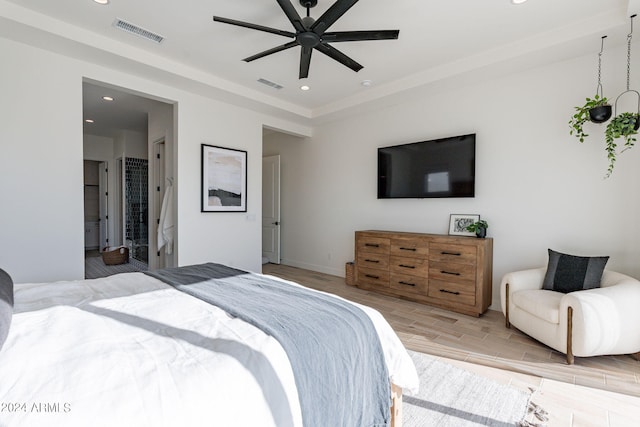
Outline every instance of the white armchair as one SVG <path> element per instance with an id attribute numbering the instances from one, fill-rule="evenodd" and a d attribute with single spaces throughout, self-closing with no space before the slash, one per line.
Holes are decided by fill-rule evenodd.
<path id="1" fill-rule="evenodd" d="M 542 289 L 546 267 L 505 274 L 501 283 L 501 304 L 508 328 L 512 325 L 533 338 L 566 355 L 568 364 L 573 364 L 575 356 L 583 357 L 601 355 L 640 353 L 640 281 L 620 273 L 604 270 L 600 288 L 564 293 Z"/>

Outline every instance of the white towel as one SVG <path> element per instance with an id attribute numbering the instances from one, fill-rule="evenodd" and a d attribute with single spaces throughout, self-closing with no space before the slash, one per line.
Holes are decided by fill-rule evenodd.
<path id="1" fill-rule="evenodd" d="M 167 254 L 171 254 L 173 246 L 174 234 L 173 207 L 173 185 L 168 185 L 165 191 L 161 209 L 160 220 L 158 226 L 158 234 L 157 238 L 158 244 L 158 251 L 166 245 L 165 252 Z"/>

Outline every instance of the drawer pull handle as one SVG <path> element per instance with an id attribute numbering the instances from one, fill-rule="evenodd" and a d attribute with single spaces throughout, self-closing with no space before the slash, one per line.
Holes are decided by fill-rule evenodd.
<path id="1" fill-rule="evenodd" d="M 399 267 L 407 268 L 411 269 L 415 269 L 417 267 L 410 265 L 399 264 Z"/>
<path id="2" fill-rule="evenodd" d="M 461 253 L 457 252 L 456 254 L 456 252 L 452 252 L 442 251 L 441 253 L 442 255 L 446 255 L 461 256 Z"/>
<path id="3" fill-rule="evenodd" d="M 400 250 L 411 251 L 415 252 L 417 249 L 415 248 L 411 248 L 401 247 L 399 248 Z"/>
<path id="4" fill-rule="evenodd" d="M 375 248 L 379 247 L 379 244 L 365 243 L 365 246 L 368 247 L 377 247 Z"/>
<path id="5" fill-rule="evenodd" d="M 447 274 L 451 275 L 460 276 L 461 274 L 462 273 L 455 272 L 451 272 L 443 270 L 441 270 L 442 275 L 443 274 Z"/>
<path id="6" fill-rule="evenodd" d="M 374 275 L 366 274 L 365 276 L 369 278 L 378 279 L 381 277 Z"/>
<path id="7" fill-rule="evenodd" d="M 445 289 L 441 289 L 439 291 L 444 293 L 455 294 L 453 295 L 458 295 L 461 293 L 457 291 L 450 291 Z"/>
<path id="8" fill-rule="evenodd" d="M 380 262 L 379 260 L 365 259 L 366 262 L 374 263 L 378 263 Z"/>
<path id="9" fill-rule="evenodd" d="M 398 283 L 403 285 L 415 287 L 416 285 L 417 284 L 401 281 L 398 282 Z"/>

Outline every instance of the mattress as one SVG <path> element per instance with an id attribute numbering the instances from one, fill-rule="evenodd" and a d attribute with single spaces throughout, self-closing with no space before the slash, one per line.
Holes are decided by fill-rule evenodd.
<path id="1" fill-rule="evenodd" d="M 294 377 L 287 355 L 277 340 L 251 325 L 210 304 L 185 294 L 158 280 L 142 273 L 126 273 L 100 279 L 49 283 L 16 284 L 14 290 L 14 312 L 7 340 L 0 351 L 0 426 L 106 426 L 121 425 L 144 426 L 302 426 L 302 419 Z M 418 380 L 412 361 L 391 327 L 375 309 L 357 304 L 373 322 L 380 339 L 391 382 L 409 392 L 417 392 Z"/>

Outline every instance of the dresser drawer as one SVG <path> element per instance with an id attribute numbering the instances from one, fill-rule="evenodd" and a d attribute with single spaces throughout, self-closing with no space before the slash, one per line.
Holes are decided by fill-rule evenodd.
<path id="1" fill-rule="evenodd" d="M 455 282 L 475 282 L 477 270 L 475 265 L 471 264 L 465 264 L 453 262 L 435 262 L 433 261 L 429 263 L 429 277 L 432 279 Z"/>
<path id="2" fill-rule="evenodd" d="M 381 253 L 388 254 L 390 249 L 390 239 L 386 238 L 371 237 L 366 235 L 364 236 L 357 236 L 356 240 L 357 250 L 358 252 Z"/>
<path id="3" fill-rule="evenodd" d="M 422 276 L 427 277 L 429 270 L 429 263 L 426 259 L 391 256 L 389 264 L 390 271 L 393 273 Z"/>
<path id="4" fill-rule="evenodd" d="M 421 277 L 401 274 L 391 273 L 390 278 L 390 288 L 400 290 L 404 292 L 417 293 L 421 294 L 426 295 L 428 291 L 428 279 L 425 277 Z"/>
<path id="5" fill-rule="evenodd" d="M 406 239 L 391 239 L 391 243 L 390 254 L 396 256 L 408 257 L 423 258 L 427 258 L 429 253 L 429 245 L 427 241 L 420 239 L 414 239 L 408 238 Z"/>
<path id="6" fill-rule="evenodd" d="M 449 262 L 460 263 L 476 265 L 477 250 L 475 246 L 465 245 L 457 245 L 436 243 L 432 243 L 429 248 L 429 260 L 434 261 Z"/>
<path id="7" fill-rule="evenodd" d="M 475 305 L 476 291 L 474 283 L 456 283 L 448 282 L 432 279 L 430 278 L 428 288 L 428 296 L 434 298 L 447 301 L 471 306 Z"/>
<path id="8" fill-rule="evenodd" d="M 378 269 L 385 270 L 389 269 L 389 255 L 380 253 L 358 252 L 357 263 L 359 267 Z"/>
<path id="9" fill-rule="evenodd" d="M 390 276 L 388 271 L 366 268 L 358 266 L 358 273 L 357 280 L 359 284 L 365 284 L 371 286 L 389 288 L 389 276 Z"/>

